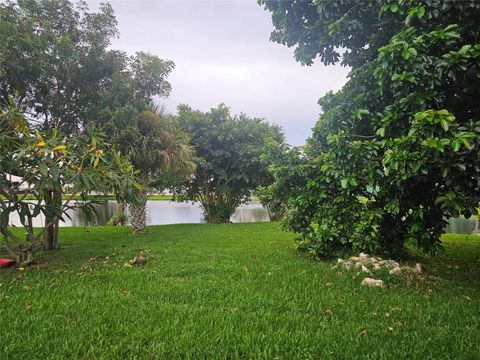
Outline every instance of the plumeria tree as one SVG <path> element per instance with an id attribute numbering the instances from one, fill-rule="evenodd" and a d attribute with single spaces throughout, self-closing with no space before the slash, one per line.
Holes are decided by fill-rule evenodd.
<path id="1" fill-rule="evenodd" d="M 73 138 L 66 138 L 56 129 L 48 131 L 40 131 L 34 128 L 16 108 L 14 101 L 10 97 L 8 105 L 0 111 L 0 192 L 1 198 L 0 231 L 4 236 L 3 244 L 9 254 L 15 258 L 18 264 L 25 265 L 32 263 L 36 252 L 44 246 L 48 249 L 58 248 L 58 236 L 49 237 L 48 232 L 52 225 L 64 219 L 70 209 L 79 207 L 91 216 L 93 210 L 92 202 L 87 195 L 91 191 L 115 192 L 120 200 L 135 203 L 137 194 L 141 187 L 136 181 L 133 167 L 131 163 L 107 143 L 105 138 L 96 128 L 86 128 L 80 136 Z M 8 220 L 11 213 L 17 214 L 25 230 L 25 236 L 9 228 Z M 41 214 L 45 217 L 45 222 L 39 231 L 33 227 L 33 219 Z M 52 205 L 49 198 L 52 193 L 60 194 L 60 202 Z M 74 200 L 80 195 L 81 201 Z"/>

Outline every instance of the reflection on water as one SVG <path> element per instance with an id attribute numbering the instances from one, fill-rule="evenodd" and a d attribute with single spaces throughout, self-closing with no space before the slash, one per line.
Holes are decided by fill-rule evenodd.
<path id="1" fill-rule="evenodd" d="M 147 201 L 147 225 L 155 225 L 185 223 L 203 223 L 203 218 L 202 209 L 198 203 L 181 203 L 166 201 Z M 65 222 L 61 223 L 61 226 L 105 225 L 114 214 L 116 210 L 117 204 L 115 201 L 109 201 L 94 205 L 97 211 L 97 218 L 93 221 L 88 221 L 83 213 L 77 209 L 73 209 L 68 211 L 69 218 L 65 216 Z M 268 213 L 259 202 L 252 202 L 239 207 L 231 218 L 232 222 L 256 222 L 269 221 Z M 10 219 L 10 223 L 17 226 L 21 226 L 20 222 L 16 214 L 11 214 Z M 43 216 L 39 216 L 34 219 L 34 226 L 42 226 L 44 222 Z"/>

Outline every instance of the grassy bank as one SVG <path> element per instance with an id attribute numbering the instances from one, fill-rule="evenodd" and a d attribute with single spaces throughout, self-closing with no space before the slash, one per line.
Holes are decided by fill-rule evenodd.
<path id="1" fill-rule="evenodd" d="M 33 358 L 131 359 L 176 358 L 181 359 L 220 358 L 339 359 L 370 358 L 475 359 L 480 352 L 480 237 L 451 235 L 445 237 L 445 253 L 435 258 L 419 258 L 429 273 L 443 279 L 408 282 L 384 276 L 387 285 L 384 289 L 360 287 L 362 276 L 356 277 L 354 272 L 342 272 L 332 269 L 333 263 L 310 260 L 294 249 L 291 235 L 281 231 L 276 223 L 256 224 L 196 225 L 174 225 L 150 227 L 150 235 L 133 237 L 128 228 L 90 227 L 90 233 L 78 228 L 64 228 L 61 232 L 62 250 L 40 255 L 38 265 L 22 271 L 15 269 L 0 270 L 0 359 Z M 146 267 L 125 267 L 125 263 L 143 248 L 150 254 Z"/>

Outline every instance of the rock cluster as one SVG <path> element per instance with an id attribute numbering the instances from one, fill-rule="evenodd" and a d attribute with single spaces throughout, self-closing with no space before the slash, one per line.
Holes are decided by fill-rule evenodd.
<path id="1" fill-rule="evenodd" d="M 366 273 L 370 273 L 370 269 L 376 270 L 380 270 L 382 267 L 387 268 L 392 275 L 402 275 L 402 270 L 399 263 L 393 260 L 384 260 L 380 258 L 376 258 L 367 254 L 362 252 L 357 256 L 353 256 L 346 260 L 342 259 L 338 259 L 338 264 L 342 266 L 348 270 L 352 268 L 359 269 Z"/>
<path id="2" fill-rule="evenodd" d="M 406 267 L 400 267 L 400 264 L 394 260 L 389 259 L 385 260 L 378 257 L 374 257 L 362 252 L 357 256 L 353 256 L 346 260 L 339 258 L 337 262 L 339 266 L 348 270 L 353 269 L 357 269 L 369 275 L 373 271 L 381 270 L 383 268 L 388 270 L 391 275 L 401 276 L 407 273 L 421 274 L 423 272 L 421 264 L 417 263 L 414 268 Z M 383 281 L 370 278 L 365 278 L 361 285 L 372 286 L 378 286 L 383 287 Z"/>

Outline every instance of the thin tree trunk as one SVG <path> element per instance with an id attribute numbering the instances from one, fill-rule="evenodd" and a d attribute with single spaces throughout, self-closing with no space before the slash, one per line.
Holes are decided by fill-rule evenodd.
<path id="1" fill-rule="evenodd" d="M 45 217 L 45 223 L 50 224 L 47 229 L 45 236 L 45 250 L 54 250 L 59 248 L 58 238 L 59 218 L 55 219 L 55 215 L 49 215 Z M 62 205 L 61 202 L 62 201 L 61 192 L 53 190 L 48 190 L 45 196 L 45 201 L 46 205 L 52 208 L 61 208 Z"/>
<path id="2" fill-rule="evenodd" d="M 2 233 L 3 238 L 3 242 L 8 252 L 7 237 L 7 236 L 3 230 L 3 229 L 7 229 L 9 220 L 9 214 L 7 213 L 2 213 L 0 217 L 0 230 Z"/>
<path id="3" fill-rule="evenodd" d="M 117 217 L 119 225 L 123 226 L 125 223 L 123 219 L 124 219 L 125 211 L 125 202 L 121 201 L 119 202 L 118 202 L 115 214 L 116 218 Z"/>
<path id="4" fill-rule="evenodd" d="M 119 201 L 118 203 L 117 201 L 117 206 L 116 210 L 114 214 L 110 219 L 108 223 L 109 225 L 118 226 L 122 226 L 126 225 L 125 208 L 125 202 L 121 201 Z"/>

